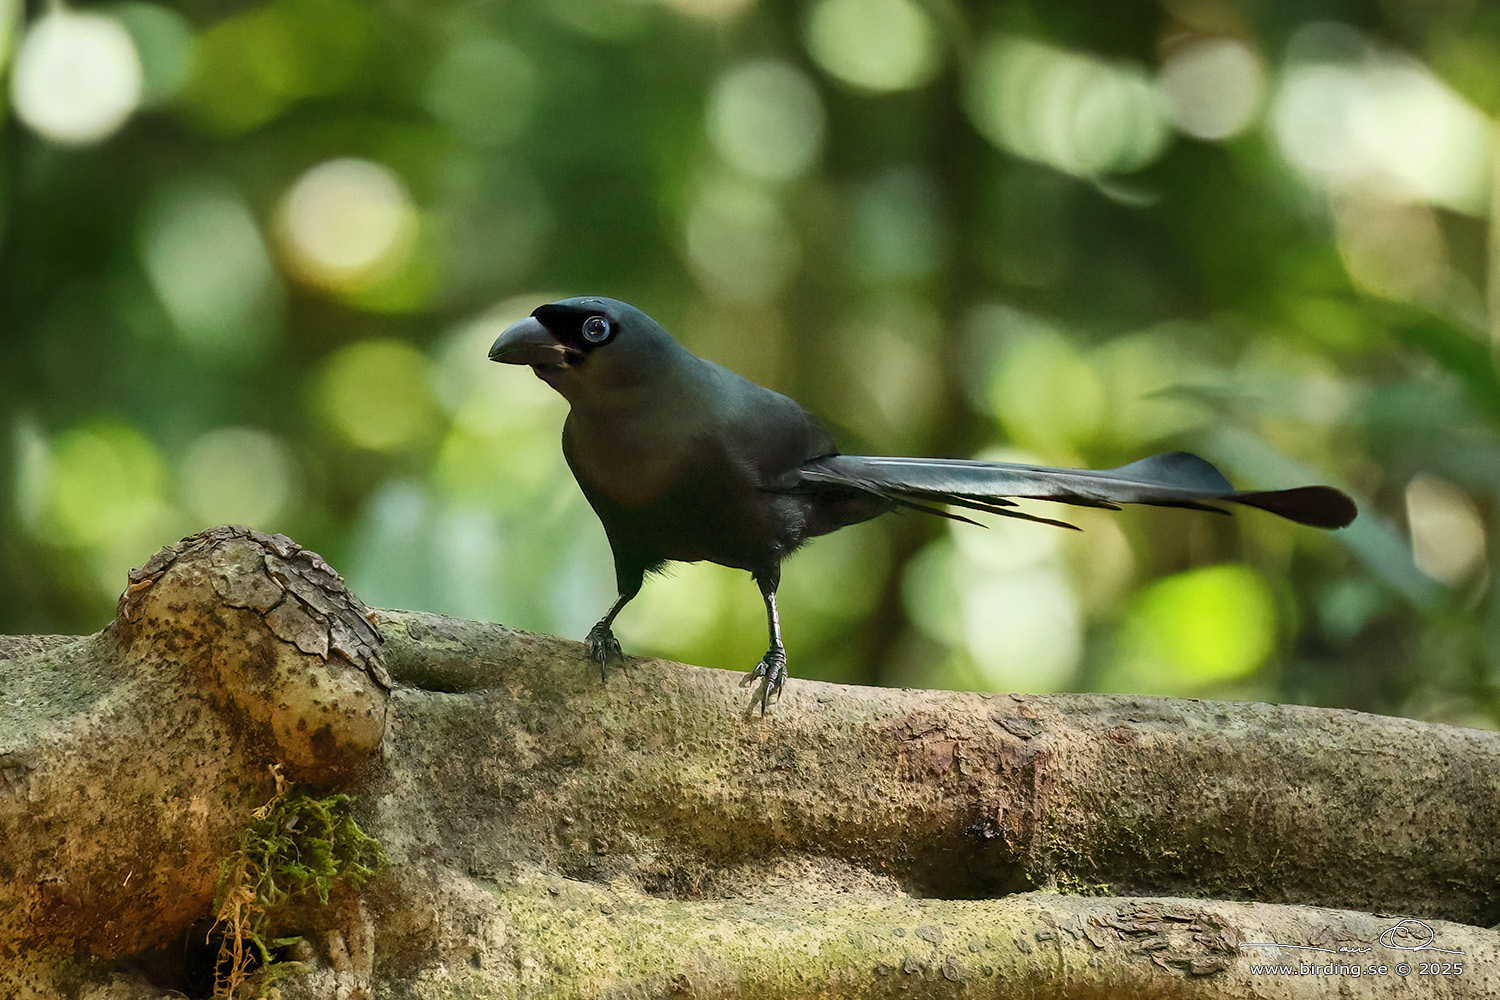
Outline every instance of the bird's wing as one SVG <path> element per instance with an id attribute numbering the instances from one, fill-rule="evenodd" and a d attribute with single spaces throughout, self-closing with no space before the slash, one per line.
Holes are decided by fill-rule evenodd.
<path id="1" fill-rule="evenodd" d="M 1257 507 L 1305 525 L 1339 529 L 1352 521 L 1357 511 L 1351 498 L 1329 486 L 1309 486 L 1270 491 L 1237 491 L 1211 463 L 1184 451 L 1156 455 L 1117 468 L 1105 470 L 1059 469 L 1019 464 L 943 459 L 843 456 L 828 456 L 807 462 L 798 469 L 797 478 L 804 488 L 828 485 L 858 489 L 908 507 L 939 503 L 1055 524 L 1062 523 L 1016 511 L 1010 498 L 1026 498 L 1113 509 L 1124 503 L 1183 507 L 1225 512 L 1212 501 L 1225 501 Z"/>
<path id="2" fill-rule="evenodd" d="M 699 422 L 734 460 L 749 471 L 754 482 L 763 487 L 785 480 L 806 462 L 838 451 L 830 435 L 809 412 L 791 398 L 752 382 L 714 363 L 699 360 L 691 385 L 684 387 L 684 396 L 691 392 L 699 401 L 697 405 L 702 415 Z"/>

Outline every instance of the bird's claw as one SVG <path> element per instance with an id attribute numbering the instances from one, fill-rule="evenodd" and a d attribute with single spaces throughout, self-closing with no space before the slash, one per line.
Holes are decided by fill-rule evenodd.
<path id="1" fill-rule="evenodd" d="M 599 666 L 601 673 L 601 680 L 607 679 L 607 666 L 611 657 L 619 660 L 623 666 L 624 658 L 620 644 L 608 626 L 601 621 L 591 629 L 586 638 L 586 647 L 589 658 Z"/>
<path id="2" fill-rule="evenodd" d="M 788 675 L 786 667 L 786 656 L 784 650 L 778 647 L 772 647 L 752 671 L 741 682 L 742 687 L 751 686 L 757 679 L 764 679 L 760 692 L 760 704 L 762 716 L 766 714 L 770 700 L 773 695 L 779 701 L 780 694 Z M 754 702 L 752 697 L 752 712 Z"/>

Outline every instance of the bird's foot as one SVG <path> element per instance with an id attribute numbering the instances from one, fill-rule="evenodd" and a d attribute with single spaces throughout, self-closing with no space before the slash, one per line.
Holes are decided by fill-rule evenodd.
<path id="1" fill-rule="evenodd" d="M 741 682 L 742 687 L 751 685 L 759 679 L 763 681 L 759 697 L 762 717 L 766 714 L 770 699 L 774 695 L 778 701 L 780 694 L 788 675 L 786 667 L 786 653 L 779 645 L 770 648 L 760 662 Z M 753 712 L 754 698 L 752 697 L 751 705 Z"/>
<path id="2" fill-rule="evenodd" d="M 601 673 L 601 680 L 607 679 L 607 666 L 611 657 L 619 660 L 623 666 L 624 659 L 621 647 L 610 628 L 605 622 L 601 621 L 590 630 L 585 641 L 589 658 L 599 666 Z"/>

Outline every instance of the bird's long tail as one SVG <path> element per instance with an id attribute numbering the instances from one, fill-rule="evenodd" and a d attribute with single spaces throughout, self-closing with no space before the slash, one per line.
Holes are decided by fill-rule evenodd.
<path id="1" fill-rule="evenodd" d="M 1115 509 L 1126 503 L 1183 507 L 1227 513 L 1214 501 L 1251 505 L 1308 526 L 1341 529 L 1353 520 L 1358 510 L 1348 495 L 1330 486 L 1310 486 L 1268 491 L 1237 491 L 1212 464 L 1188 452 L 1173 452 L 1153 456 L 1110 470 L 1061 469 L 1017 464 L 961 460 L 830 455 L 804 464 L 796 476 L 803 488 L 849 488 L 897 504 L 968 521 L 937 506 L 952 506 L 1068 527 L 1074 526 L 1018 510 L 1012 498 L 1038 499 L 1076 505 Z"/>

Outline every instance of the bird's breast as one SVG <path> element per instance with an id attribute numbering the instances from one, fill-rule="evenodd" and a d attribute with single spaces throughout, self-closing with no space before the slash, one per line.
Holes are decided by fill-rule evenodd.
<path id="1" fill-rule="evenodd" d="M 678 425 L 675 421 L 659 424 L 623 421 L 595 425 L 570 418 L 564 430 L 564 453 L 575 476 L 587 495 L 602 497 L 619 506 L 633 508 L 649 505 L 669 493 L 706 460 L 704 444 L 690 427 Z"/>

